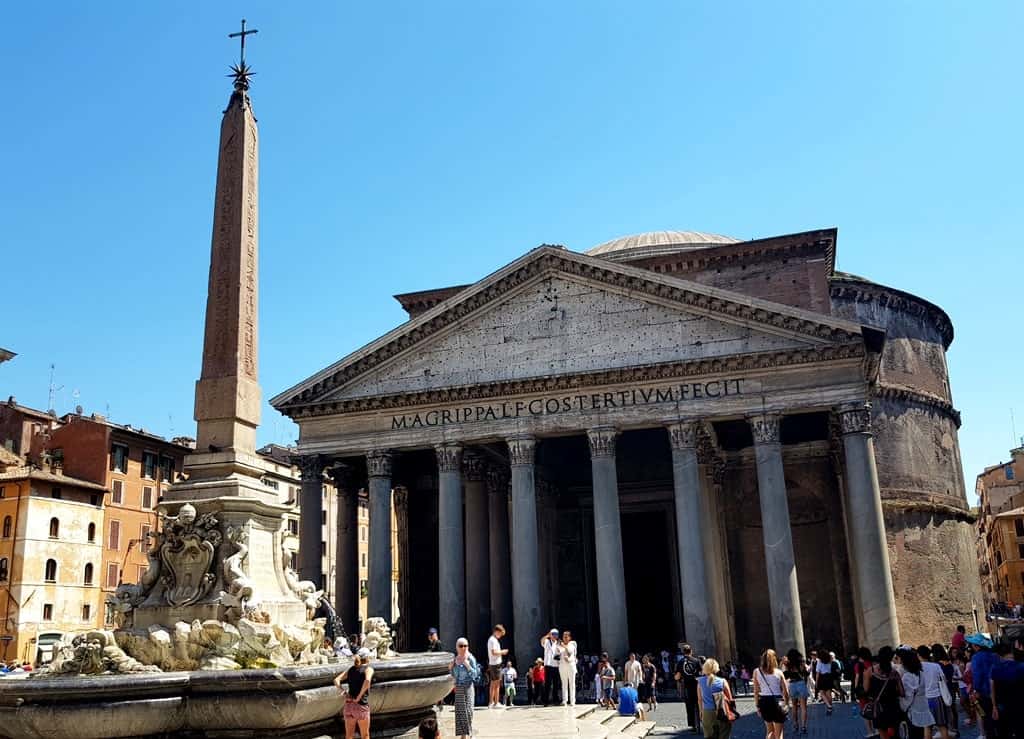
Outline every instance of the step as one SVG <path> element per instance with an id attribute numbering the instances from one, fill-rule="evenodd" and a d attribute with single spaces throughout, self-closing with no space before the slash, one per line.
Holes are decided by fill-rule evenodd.
<path id="1" fill-rule="evenodd" d="M 622 732 L 623 736 L 638 738 L 646 737 L 656 726 L 656 722 L 652 721 L 636 721 L 624 731 Z"/>
<path id="2" fill-rule="evenodd" d="M 594 718 L 595 712 L 601 707 L 595 703 L 584 703 L 571 707 L 575 719 L 577 720 Z"/>
<path id="3" fill-rule="evenodd" d="M 602 722 L 603 726 L 607 727 L 609 734 L 614 735 L 622 732 L 636 722 L 636 718 L 632 716 L 621 716 L 616 713 L 612 715 L 607 719 Z"/>

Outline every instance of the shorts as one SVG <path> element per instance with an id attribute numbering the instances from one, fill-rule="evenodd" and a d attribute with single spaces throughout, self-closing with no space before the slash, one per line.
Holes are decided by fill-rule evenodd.
<path id="1" fill-rule="evenodd" d="M 487 679 L 492 682 L 501 679 L 501 664 L 495 665 L 488 665 L 486 672 Z"/>
<path id="2" fill-rule="evenodd" d="M 833 681 L 831 673 L 819 673 L 816 677 L 816 691 L 829 691 L 833 689 Z"/>
<path id="3" fill-rule="evenodd" d="M 510 683 L 505 686 L 505 692 L 506 696 L 514 698 L 517 694 L 516 687 L 514 683 Z"/>
<path id="4" fill-rule="evenodd" d="M 804 680 L 795 680 L 789 682 L 789 690 L 791 697 L 795 700 L 804 699 L 808 698 L 808 691 L 807 682 Z"/>
<path id="5" fill-rule="evenodd" d="M 945 727 L 950 724 L 950 711 L 940 696 L 939 698 L 928 698 L 928 705 L 934 721 L 934 726 Z"/>
<path id="6" fill-rule="evenodd" d="M 355 702 L 347 701 L 344 706 L 343 713 L 343 718 L 347 720 L 354 720 L 356 721 L 369 720 L 370 716 L 370 709 L 368 704 L 363 704 Z"/>
<path id="7" fill-rule="evenodd" d="M 769 695 L 767 696 L 761 696 L 758 700 L 757 707 L 763 721 L 771 723 L 779 723 L 781 724 L 786 722 L 786 714 L 780 703 L 780 697 Z"/>

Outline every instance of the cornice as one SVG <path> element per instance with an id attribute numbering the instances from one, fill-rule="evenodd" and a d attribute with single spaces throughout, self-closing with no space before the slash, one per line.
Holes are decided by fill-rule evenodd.
<path id="1" fill-rule="evenodd" d="M 439 305 L 413 321 L 411 326 L 398 328 L 390 338 L 384 336 L 374 349 L 372 343 L 362 355 L 346 364 L 344 360 L 315 383 L 274 398 L 272 402 L 277 409 L 292 417 L 302 406 L 315 403 L 324 396 L 461 320 L 480 308 L 539 276 L 552 272 L 577 276 L 694 309 L 712 317 L 719 316 L 732 322 L 745 321 L 805 336 L 821 342 L 862 342 L 860 333 L 814 318 L 814 314 L 801 310 L 799 316 L 781 305 L 775 311 L 770 304 L 698 285 L 633 267 L 544 246 L 519 259 L 521 265 L 489 283 L 485 279 L 474 293 L 471 287 L 465 296 Z"/>
<path id="2" fill-rule="evenodd" d="M 289 415 L 296 419 L 340 414 L 435 405 L 513 396 L 576 390 L 589 387 L 671 380 L 717 374 L 764 370 L 823 362 L 861 359 L 865 353 L 863 343 L 857 343 L 747 354 L 679 362 L 660 363 L 582 373 L 563 374 L 451 387 L 430 390 L 316 403 L 291 409 Z"/>
<path id="3" fill-rule="evenodd" d="M 897 402 L 916 406 L 930 413 L 947 418 L 953 421 L 958 430 L 961 426 L 961 416 L 959 411 L 949 402 L 939 396 L 899 386 L 879 384 L 875 388 L 875 396 L 884 400 Z"/>
<path id="4" fill-rule="evenodd" d="M 670 254 L 643 257 L 625 262 L 659 273 L 695 273 L 738 264 L 750 265 L 816 255 L 824 253 L 829 265 L 828 274 L 831 275 L 834 267 L 835 245 L 834 238 L 825 237 L 809 241 L 799 240 L 786 243 L 773 243 L 769 240 L 753 242 L 745 242 Z M 671 264 L 672 270 L 666 269 Z"/>
<path id="5" fill-rule="evenodd" d="M 946 312 L 933 303 L 907 292 L 872 282 L 852 275 L 838 274 L 830 279 L 830 297 L 861 302 L 876 302 L 881 306 L 912 316 L 927 318 L 935 327 L 941 336 L 944 347 L 948 349 L 954 337 L 953 326 Z"/>

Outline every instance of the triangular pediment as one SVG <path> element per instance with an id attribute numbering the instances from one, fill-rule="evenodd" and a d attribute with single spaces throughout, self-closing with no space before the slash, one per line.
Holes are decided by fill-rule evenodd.
<path id="1" fill-rule="evenodd" d="M 305 406 L 469 386 L 696 361 L 861 343 L 860 327 L 849 322 L 550 247 L 540 247 L 271 401 L 274 406 L 285 412 Z"/>

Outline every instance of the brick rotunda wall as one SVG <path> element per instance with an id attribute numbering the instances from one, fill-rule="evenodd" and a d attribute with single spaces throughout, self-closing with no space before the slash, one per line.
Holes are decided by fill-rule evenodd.
<path id="1" fill-rule="evenodd" d="M 957 624 L 973 625 L 973 606 L 984 604 L 973 546 L 973 529 L 964 487 L 958 439 L 959 416 L 952 405 L 945 354 L 952 337 L 952 326 L 942 309 L 912 295 L 851 276 L 838 276 L 831 281 L 832 314 L 886 330 L 886 342 L 880 366 L 878 387 L 873 403 L 873 425 L 877 465 L 884 510 L 902 642 L 913 644 L 945 642 Z"/>

